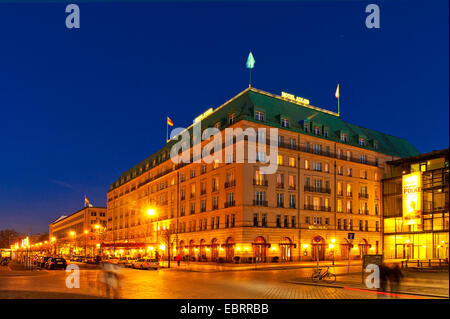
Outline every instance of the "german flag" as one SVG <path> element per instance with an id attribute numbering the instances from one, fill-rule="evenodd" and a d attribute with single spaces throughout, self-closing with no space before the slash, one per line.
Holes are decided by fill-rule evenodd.
<path id="1" fill-rule="evenodd" d="M 172 126 L 173 126 L 173 124 L 172 120 L 168 117 L 167 118 L 167 125 Z"/>

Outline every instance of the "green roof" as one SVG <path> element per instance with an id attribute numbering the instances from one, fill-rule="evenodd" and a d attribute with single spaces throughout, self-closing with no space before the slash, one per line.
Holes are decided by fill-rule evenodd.
<path id="1" fill-rule="evenodd" d="M 221 122 L 221 130 L 228 126 L 227 120 L 230 113 L 236 112 L 236 121 L 245 120 L 254 121 L 254 110 L 264 111 L 265 115 L 264 124 L 298 133 L 315 136 L 310 129 L 308 133 L 304 131 L 304 126 L 310 123 L 328 131 L 328 137 L 318 136 L 331 141 L 340 142 L 340 132 L 348 134 L 348 140 L 346 144 L 365 149 L 371 150 L 393 156 L 403 158 L 420 154 L 418 150 L 405 139 L 376 131 L 345 122 L 336 113 L 320 108 L 294 101 L 253 88 L 248 88 L 217 108 L 209 115 L 201 120 L 202 130 L 208 127 L 212 127 L 215 123 Z M 177 141 L 170 141 L 161 149 L 125 172 L 121 176 L 115 183 L 111 184 L 111 190 L 136 177 L 167 159 L 172 146 Z M 281 117 L 290 119 L 290 127 L 286 128 L 281 126 Z M 359 146 L 359 137 L 366 139 L 366 146 Z M 192 136 L 192 125 L 187 129 Z M 378 149 L 373 148 L 375 142 Z M 161 158 L 165 154 L 165 159 Z"/>

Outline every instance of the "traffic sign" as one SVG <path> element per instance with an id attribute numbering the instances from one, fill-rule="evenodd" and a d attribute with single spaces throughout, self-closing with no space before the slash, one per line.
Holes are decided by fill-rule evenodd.
<path id="1" fill-rule="evenodd" d="M 356 233 L 348 233 L 348 239 L 350 240 L 354 240 L 355 234 Z"/>
<path id="2" fill-rule="evenodd" d="M 317 236 L 319 235 L 316 236 L 312 239 L 316 242 L 320 242 L 322 238 L 320 237 L 322 236 Z"/>

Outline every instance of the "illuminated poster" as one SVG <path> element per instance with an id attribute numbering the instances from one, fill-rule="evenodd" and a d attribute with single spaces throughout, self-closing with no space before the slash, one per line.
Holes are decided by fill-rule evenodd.
<path id="1" fill-rule="evenodd" d="M 408 175 L 403 175 L 402 180 L 403 206 L 403 218 L 406 222 L 406 224 L 415 224 L 419 222 L 421 217 L 422 207 L 422 196 L 421 192 L 422 182 L 421 172 L 416 172 Z"/>

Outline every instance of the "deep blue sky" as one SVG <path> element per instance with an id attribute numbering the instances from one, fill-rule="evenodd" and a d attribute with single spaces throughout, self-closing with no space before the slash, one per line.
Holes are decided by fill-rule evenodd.
<path id="1" fill-rule="evenodd" d="M 65 29 L 65 4 L 0 4 L 0 105 L 1 109 L 0 144 L 1 148 L 0 209 L 0 229 L 11 227 L 23 232 L 33 225 L 33 232 L 46 232 L 50 221 L 62 214 L 71 213 L 83 207 L 83 192 L 95 206 L 105 205 L 106 190 L 119 175 L 163 146 L 166 130 L 165 116 L 169 115 L 177 126 L 188 126 L 197 115 L 211 107 L 216 107 L 248 87 L 248 73 L 245 63 L 249 50 L 253 51 L 256 62 L 252 77 L 254 87 L 278 94 L 283 90 L 310 99 L 313 105 L 336 111 L 335 87 L 341 83 L 341 116 L 348 122 L 406 138 L 422 152 L 448 147 L 449 117 L 449 38 L 448 0 L 439 1 L 305 2 L 189 3 L 81 4 L 81 30 Z M 370 3 L 378 3 L 381 10 L 381 29 L 366 29 L 365 24 L 365 6 Z"/>

